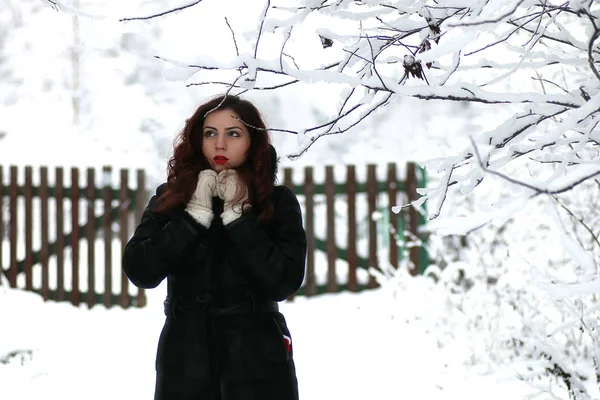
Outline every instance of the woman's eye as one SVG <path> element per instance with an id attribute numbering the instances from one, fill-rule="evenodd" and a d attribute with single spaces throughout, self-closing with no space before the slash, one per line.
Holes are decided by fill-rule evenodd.
<path id="1" fill-rule="evenodd" d="M 229 131 L 229 135 L 233 137 L 240 137 L 240 136 L 239 132 L 235 131 Z"/>
<path id="2" fill-rule="evenodd" d="M 213 137 L 215 134 L 215 132 L 213 131 L 205 131 L 204 134 L 205 137 Z"/>

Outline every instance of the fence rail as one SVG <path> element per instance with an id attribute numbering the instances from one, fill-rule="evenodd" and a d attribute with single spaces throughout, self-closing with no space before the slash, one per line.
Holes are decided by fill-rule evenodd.
<path id="1" fill-rule="evenodd" d="M 88 168 L 85 172 L 85 182 L 81 182 L 82 170 L 70 168 L 67 185 L 64 168 L 54 168 L 54 182 L 49 184 L 49 168 L 39 167 L 39 183 L 33 184 L 33 167 L 24 167 L 24 183 L 18 183 L 19 170 L 15 165 L 9 168 L 9 180 L 5 185 L 3 166 L 0 165 L 0 266 L 11 287 L 18 287 L 41 294 L 45 300 L 68 301 L 76 305 L 84 303 L 91 307 L 96 304 L 142 307 L 147 303 L 144 290 L 131 287 L 120 265 L 121 254 L 141 216 L 150 194 L 145 188 L 144 170 L 131 171 L 121 168 L 116 178 L 111 167 L 103 167 L 101 182 L 97 182 L 96 169 Z M 417 228 L 424 223 L 423 217 L 411 206 L 397 215 L 390 212 L 391 206 L 417 199 L 416 187 L 425 185 L 425 174 L 412 163 L 407 163 L 405 179 L 398 179 L 396 164 L 387 164 L 385 180 L 377 180 L 377 165 L 366 165 L 366 181 L 358 181 L 356 167 L 352 165 L 345 166 L 345 180 L 341 183 L 334 180 L 334 166 L 325 167 L 324 182 L 315 182 L 313 166 L 304 168 L 301 182 L 294 182 L 294 169 L 283 169 L 283 183 L 295 192 L 303 205 L 304 226 L 307 234 L 307 256 L 305 281 L 296 295 L 309 296 L 346 290 L 357 291 L 378 286 L 376 280 L 367 272 L 369 268 L 379 269 L 383 253 L 386 262 L 395 267 L 402 261 L 409 262 L 412 274 L 420 274 L 429 261 L 423 246 L 407 246 L 422 239 Z M 136 181 L 133 189 L 128 178 L 134 175 Z"/>

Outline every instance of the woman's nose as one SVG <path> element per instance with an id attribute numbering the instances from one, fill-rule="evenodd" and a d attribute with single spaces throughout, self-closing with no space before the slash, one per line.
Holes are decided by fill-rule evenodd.
<path id="1" fill-rule="evenodd" d="M 216 145 L 217 149 L 222 150 L 224 150 L 226 147 L 226 140 L 224 135 L 219 135 L 217 136 Z"/>

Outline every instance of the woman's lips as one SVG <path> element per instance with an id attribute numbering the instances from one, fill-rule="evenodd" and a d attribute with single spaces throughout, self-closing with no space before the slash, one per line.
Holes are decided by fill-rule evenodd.
<path id="1" fill-rule="evenodd" d="M 220 164 L 225 164 L 229 159 L 227 157 L 221 156 L 215 156 L 214 159 L 215 163 Z"/>

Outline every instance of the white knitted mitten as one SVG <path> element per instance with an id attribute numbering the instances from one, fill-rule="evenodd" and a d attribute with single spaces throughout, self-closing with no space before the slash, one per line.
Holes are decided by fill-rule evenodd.
<path id="1" fill-rule="evenodd" d="M 227 225 L 242 216 L 243 211 L 249 209 L 250 205 L 246 204 L 242 210 L 242 205 L 248 198 L 248 193 L 247 189 L 239 179 L 236 171 L 228 169 L 220 172 L 217 178 L 217 194 L 224 202 L 224 208 L 221 217 L 224 225 Z M 243 195 L 238 202 L 234 203 L 233 201 L 238 191 L 238 187 L 243 191 Z"/>
<path id="2" fill-rule="evenodd" d="M 217 173 L 211 169 L 205 169 L 199 173 L 198 180 L 196 188 L 185 209 L 197 222 L 209 229 L 210 226 L 214 217 L 212 209 L 212 198 L 216 196 L 217 178 Z"/>

